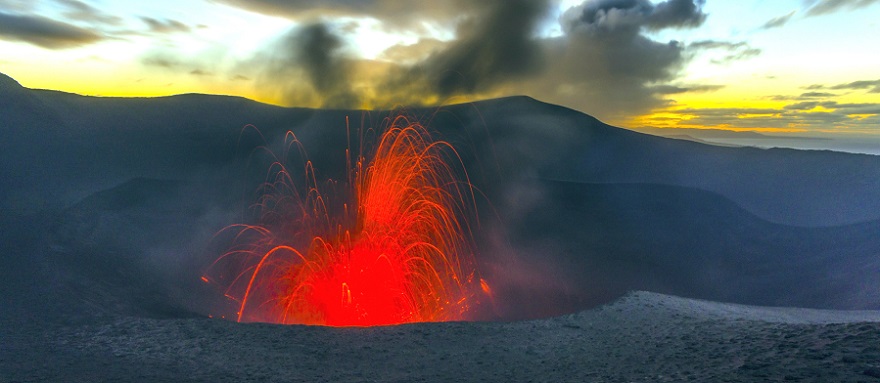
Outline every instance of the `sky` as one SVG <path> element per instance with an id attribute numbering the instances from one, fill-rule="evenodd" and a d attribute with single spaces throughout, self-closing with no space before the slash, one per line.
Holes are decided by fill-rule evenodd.
<path id="1" fill-rule="evenodd" d="M 750 130 L 767 133 L 845 137 L 880 136 L 880 4 L 880 0 L 789 0 L 767 1 L 675 0 L 440 0 L 427 2 L 394 0 L 163 0 L 141 1 L 79 0 L 0 0 L 0 70 L 27 87 L 99 96 L 147 97 L 186 93 L 233 94 L 276 105 L 336 108 L 388 108 L 400 105 L 437 105 L 520 94 L 579 110 L 616 126 Z"/>

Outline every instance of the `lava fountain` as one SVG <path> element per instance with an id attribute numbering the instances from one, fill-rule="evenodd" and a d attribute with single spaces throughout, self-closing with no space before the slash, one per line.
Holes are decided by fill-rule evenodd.
<path id="1" fill-rule="evenodd" d="M 350 150 L 346 150 L 348 180 L 342 183 L 328 180 L 326 185 L 337 193 L 326 193 L 320 191 L 312 162 L 304 160 L 304 183 L 296 185 L 285 162 L 290 150 L 297 150 L 304 156 L 302 145 L 291 131 L 285 137 L 285 154 L 281 159 L 274 158 L 254 209 L 256 224 L 235 224 L 220 231 L 231 237 L 232 246 L 211 265 L 202 280 L 223 286 L 226 295 L 237 307 L 236 320 L 243 321 L 340 326 L 364 326 L 436 321 L 464 320 L 481 298 L 489 298 L 489 286 L 476 273 L 470 223 L 467 218 L 474 201 L 474 192 L 459 155 L 447 141 L 434 141 L 425 127 L 402 116 L 385 121 L 386 128 L 369 145 L 361 135 L 361 154 L 352 162 Z"/>

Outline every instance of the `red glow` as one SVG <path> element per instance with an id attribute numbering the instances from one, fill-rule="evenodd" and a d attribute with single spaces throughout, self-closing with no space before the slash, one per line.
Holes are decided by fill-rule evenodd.
<path id="1" fill-rule="evenodd" d="M 482 290 L 489 297 L 489 285 L 475 274 L 469 226 L 463 218 L 473 199 L 473 193 L 463 168 L 457 169 L 466 179 L 460 182 L 447 160 L 462 162 L 452 146 L 442 141 L 434 141 L 423 126 L 400 116 L 390 122 L 367 160 L 363 154 L 349 168 L 346 196 L 339 201 L 323 195 L 318 189 L 311 163 L 305 162 L 307 191 L 303 192 L 294 183 L 284 164 L 277 160 L 271 167 L 270 176 L 257 207 L 260 224 L 231 226 L 224 230 L 235 232 L 232 248 L 212 264 L 210 281 L 225 281 L 226 295 L 238 305 L 237 320 L 341 326 L 368 326 L 430 321 L 463 320 Z M 294 135 L 288 132 L 288 147 L 299 144 Z"/>

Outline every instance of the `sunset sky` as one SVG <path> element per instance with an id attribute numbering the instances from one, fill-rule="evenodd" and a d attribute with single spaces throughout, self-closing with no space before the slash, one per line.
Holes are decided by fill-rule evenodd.
<path id="1" fill-rule="evenodd" d="M 791 0 L 769 1 L 673 0 L 545 0 L 441 1 L 173 0 L 131 1 L 91 0 L 0 0 L 0 70 L 27 87 L 103 96 L 154 96 L 187 93 L 228 94 L 286 106 L 384 108 L 402 104 L 432 105 L 519 94 L 577 109 L 619 126 L 740 129 L 800 134 L 880 135 L 880 0 Z"/>

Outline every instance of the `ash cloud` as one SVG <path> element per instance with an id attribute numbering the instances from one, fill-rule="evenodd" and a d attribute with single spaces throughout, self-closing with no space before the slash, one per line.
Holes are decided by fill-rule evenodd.
<path id="1" fill-rule="evenodd" d="M 264 86 L 273 86 L 279 89 L 286 101 L 294 103 L 308 101 L 317 97 L 323 107 L 334 107 L 357 106 L 358 100 L 350 88 L 350 72 L 349 63 L 343 52 L 345 41 L 325 23 L 314 23 L 305 26 L 291 29 L 267 50 L 261 53 L 257 60 L 267 63 L 262 70 L 260 84 Z M 313 94 L 303 95 L 302 82 L 307 82 L 311 87 Z"/>
<path id="2" fill-rule="evenodd" d="M 545 77 L 553 81 L 539 81 L 545 84 L 555 83 L 552 88 L 544 87 L 538 96 L 552 102 L 571 105 L 584 110 L 604 109 L 606 116 L 619 116 L 647 111 L 663 105 L 662 90 L 654 86 L 674 80 L 685 61 L 684 46 L 676 41 L 660 42 L 649 38 L 644 32 L 670 28 L 689 28 L 701 24 L 707 15 L 701 11 L 701 2 L 672 0 L 655 5 L 645 0 L 601 0 L 586 2 L 565 12 L 560 19 L 565 35 L 547 43 L 555 63 Z"/>
<path id="3" fill-rule="evenodd" d="M 0 39 L 23 42 L 49 49 L 66 49 L 90 44 L 105 40 L 104 36 L 87 29 L 78 27 L 74 25 L 35 15 L 23 15 L 0 12 Z"/>
<path id="4" fill-rule="evenodd" d="M 430 56 L 413 69 L 413 73 L 423 77 L 434 92 L 445 97 L 462 93 L 470 94 L 488 90 L 498 84 L 532 75 L 541 68 L 540 43 L 532 37 L 538 22 L 547 9 L 548 3 L 544 0 L 494 0 L 483 4 L 479 11 L 460 24 L 457 33 L 457 40 L 445 49 Z"/>
<path id="5" fill-rule="evenodd" d="M 325 105 L 329 99 L 332 104 L 346 105 L 353 101 L 353 96 L 348 88 L 347 71 L 340 51 L 343 45 L 341 38 L 330 31 L 326 25 L 321 23 L 308 26 L 288 36 L 287 43 L 291 45 L 296 59 L 302 66 L 312 85 L 325 99 Z"/>
<path id="6" fill-rule="evenodd" d="M 428 20 L 455 26 L 454 38 L 447 41 L 424 38 L 417 43 L 390 47 L 377 61 L 345 56 L 346 38 L 352 32 L 326 21 L 293 29 L 241 67 L 251 69 L 250 75 L 263 79 L 256 82 L 260 88 L 275 87 L 287 104 L 357 107 L 387 107 L 399 104 L 433 105 L 458 97 L 469 99 L 499 96 L 505 94 L 523 94 L 597 114 L 604 118 L 622 118 L 663 106 L 670 89 L 661 86 L 672 84 L 689 57 L 683 44 L 676 41 L 656 41 L 647 34 L 666 29 L 691 28 L 701 25 L 707 17 L 700 0 L 671 0 L 655 3 L 645 0 L 589 0 L 565 12 L 558 20 L 562 28 L 562 36 L 541 37 L 538 28 L 549 20 L 552 0 L 495 0 L 480 2 L 441 1 L 418 10 L 426 15 L 415 15 L 416 6 L 387 1 L 369 1 L 369 8 L 359 3 L 343 2 L 331 12 L 326 4 L 311 4 L 268 0 L 244 3 L 236 0 L 225 0 L 229 4 L 267 13 L 277 11 L 297 21 L 314 14 L 372 17 L 384 23 L 383 30 Z M 757 50 L 746 46 L 730 54 L 730 60 L 758 54 Z M 386 61 L 402 55 L 415 55 L 408 60 Z M 707 90 L 695 85 L 694 92 Z M 398 21 L 412 15 L 413 20 Z M 417 34 L 418 27 L 408 27 Z"/>

